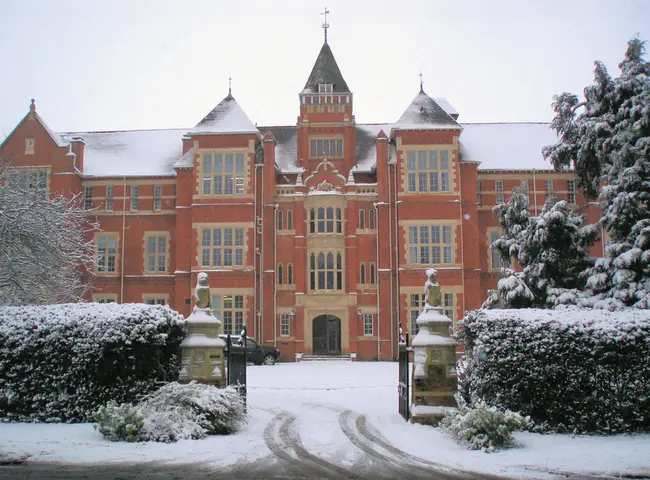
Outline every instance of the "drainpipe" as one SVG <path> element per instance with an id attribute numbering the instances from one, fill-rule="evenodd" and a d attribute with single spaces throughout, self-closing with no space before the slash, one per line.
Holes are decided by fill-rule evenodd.
<path id="1" fill-rule="evenodd" d="M 274 248 L 273 252 L 274 262 L 274 285 L 273 287 L 274 291 L 273 300 L 274 304 L 273 313 L 273 346 L 277 348 L 277 215 L 279 204 L 275 203 L 274 206 L 274 219 L 273 223 L 274 227 Z"/>
<path id="2" fill-rule="evenodd" d="M 462 180 L 459 183 L 459 190 L 460 200 L 459 204 L 460 216 L 460 243 L 461 265 L 461 283 L 463 294 L 463 301 L 462 303 L 463 315 L 464 317 L 465 311 L 466 300 L 465 281 L 464 256 L 463 229 L 463 211 L 462 188 Z M 460 176 L 460 164 L 459 166 L 459 178 Z M 453 321 L 452 326 L 453 328 Z"/>
<path id="3" fill-rule="evenodd" d="M 125 226 L 126 208 L 126 187 L 127 189 L 126 177 L 123 177 L 123 202 L 122 225 L 122 236 L 121 257 L 120 280 L 120 301 L 123 305 L 124 301 L 124 276 L 125 242 L 126 224 Z"/>
<path id="4" fill-rule="evenodd" d="M 255 338 L 259 341 L 258 308 L 258 274 L 256 270 L 259 252 L 257 246 L 257 203 L 258 199 L 257 194 L 257 185 L 258 169 L 261 165 L 256 163 L 254 166 L 254 234 L 253 250 L 254 282 L 254 310 L 253 321 Z"/>
<path id="5" fill-rule="evenodd" d="M 380 290 L 379 259 L 379 228 L 378 203 L 372 203 L 375 210 L 375 217 L 377 229 L 376 242 L 376 253 L 375 278 L 377 287 L 376 290 L 377 318 L 377 361 L 380 361 L 381 345 L 380 316 L 380 307 L 379 294 Z"/>
<path id="6" fill-rule="evenodd" d="M 533 192 L 534 204 L 535 216 L 539 215 L 538 214 L 537 198 L 536 179 L 536 171 L 534 168 L 532 172 L 533 174 Z"/>
<path id="7" fill-rule="evenodd" d="M 394 174 L 395 200 L 395 254 L 396 286 L 397 306 L 398 304 L 397 315 L 397 321 L 400 322 L 401 303 L 400 280 L 400 261 L 399 238 L 399 228 L 398 224 L 399 212 L 398 188 L 397 177 L 397 163 L 395 163 L 393 172 Z"/>
<path id="8" fill-rule="evenodd" d="M 389 279 L 390 297 L 390 326 L 391 334 L 390 332 L 391 346 L 391 359 L 394 360 L 394 336 L 395 332 L 393 288 L 393 249 L 392 226 L 391 220 L 392 216 L 391 211 L 391 182 L 390 169 L 389 167 L 388 178 L 388 216 L 389 238 L 389 263 L 390 275 Z M 377 233 L 378 238 L 379 224 L 379 219 L 376 217 Z"/>
<path id="9" fill-rule="evenodd" d="M 261 203 L 261 220 L 260 224 L 261 234 L 260 269 L 260 291 L 259 312 L 258 316 L 259 322 L 259 343 L 263 345 L 263 317 L 264 311 L 263 307 L 264 303 L 264 231 L 264 175 L 262 172 L 262 179 L 261 194 L 262 198 Z M 257 224 L 255 226 L 257 229 Z"/>

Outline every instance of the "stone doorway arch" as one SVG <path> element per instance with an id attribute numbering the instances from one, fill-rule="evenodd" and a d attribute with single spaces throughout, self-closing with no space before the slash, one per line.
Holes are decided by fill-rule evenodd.
<path id="1" fill-rule="evenodd" d="M 316 355 L 341 355 L 341 319 L 335 315 L 326 314 L 317 316 L 313 320 L 312 328 L 313 336 L 313 353 Z"/>

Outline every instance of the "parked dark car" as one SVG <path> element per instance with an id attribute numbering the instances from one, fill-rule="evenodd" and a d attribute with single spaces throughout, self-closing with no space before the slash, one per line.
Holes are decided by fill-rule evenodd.
<path id="1" fill-rule="evenodd" d="M 247 356 L 247 360 L 254 363 L 256 365 L 274 365 L 280 356 L 280 352 L 277 348 L 260 345 L 254 340 L 248 337 L 246 342 Z M 231 341 L 235 344 L 239 344 L 242 338 L 238 335 L 231 335 Z M 228 335 L 220 335 L 225 341 Z"/>

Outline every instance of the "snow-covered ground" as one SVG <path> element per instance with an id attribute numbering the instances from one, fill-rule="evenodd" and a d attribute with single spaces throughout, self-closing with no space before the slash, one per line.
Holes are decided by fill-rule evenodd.
<path id="1" fill-rule="evenodd" d="M 354 419 L 364 415 L 370 428 L 375 430 L 396 449 L 425 460 L 460 470 L 492 473 L 517 478 L 527 477 L 552 478 L 547 472 L 601 475 L 641 474 L 650 476 L 650 435 L 599 437 L 521 433 L 516 435 L 520 447 L 490 454 L 464 450 L 435 428 L 405 423 L 397 412 L 397 363 L 343 362 L 279 364 L 272 366 L 249 367 L 249 421 L 247 426 L 235 435 L 169 444 L 144 443 L 134 444 L 108 442 L 89 424 L 0 424 L 0 459 L 28 456 L 28 461 L 95 463 L 154 462 L 158 463 L 205 462 L 218 469 L 275 456 L 265 439 L 279 413 L 286 412 L 296 418 L 291 425 L 295 426 L 304 447 L 310 454 L 346 468 L 354 468 L 365 454 L 353 445 L 345 432 L 345 423 L 354 427 Z"/>

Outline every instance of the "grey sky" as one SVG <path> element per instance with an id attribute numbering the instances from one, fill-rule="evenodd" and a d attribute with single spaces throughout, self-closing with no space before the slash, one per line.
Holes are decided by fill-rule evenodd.
<path id="1" fill-rule="evenodd" d="M 298 98 L 323 42 L 321 13 L 326 3 L 330 11 L 329 43 L 354 97 L 357 122 L 395 122 L 417 93 L 420 69 L 423 73 L 425 91 L 432 96 L 445 96 L 460 113 L 460 121 L 546 121 L 552 118 L 551 95 L 569 90 L 578 94 L 592 78 L 593 60 L 601 59 L 616 76 L 628 39 L 638 33 L 643 40 L 650 40 L 650 0 L 431 1 L 273 0 L 269 1 L 173 0 L 0 0 L 0 41 L 4 71 L 0 77 L 0 140 L 27 113 L 30 97 L 37 99 L 37 110 L 55 131 L 78 131 L 148 128 L 192 127 L 227 94 L 229 74 L 233 76 L 233 94 L 253 121 L 262 125 L 295 125 L 298 109 Z"/>

